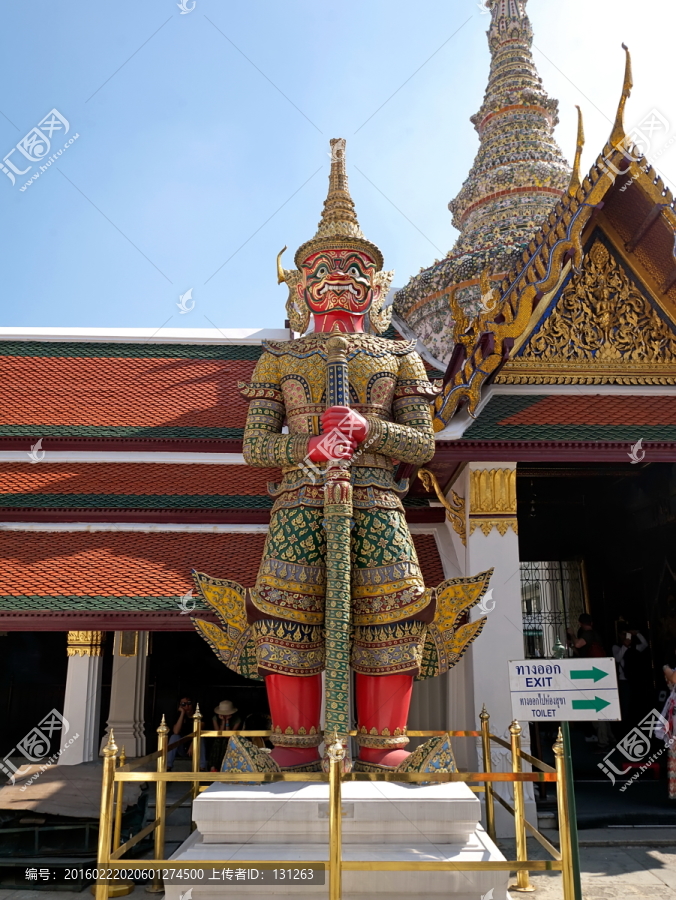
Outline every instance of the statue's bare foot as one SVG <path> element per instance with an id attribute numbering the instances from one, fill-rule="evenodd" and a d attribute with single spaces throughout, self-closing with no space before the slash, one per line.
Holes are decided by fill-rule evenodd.
<path id="1" fill-rule="evenodd" d="M 316 747 L 304 748 L 292 748 L 277 746 L 271 751 L 271 757 L 281 768 L 285 768 L 312 763 L 320 760 L 320 756 Z"/>
<path id="2" fill-rule="evenodd" d="M 402 749 L 385 749 L 381 750 L 361 747 L 360 749 L 359 758 L 366 762 L 382 766 L 396 768 L 410 756 L 410 753 Z"/>

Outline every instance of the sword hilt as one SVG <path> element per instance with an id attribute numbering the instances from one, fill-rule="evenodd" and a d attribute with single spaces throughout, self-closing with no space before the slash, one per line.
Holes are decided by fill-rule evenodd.
<path id="1" fill-rule="evenodd" d="M 345 337 L 335 333 L 327 340 L 327 408 L 334 406 L 350 406 L 350 399 L 347 355 L 349 344 Z"/>

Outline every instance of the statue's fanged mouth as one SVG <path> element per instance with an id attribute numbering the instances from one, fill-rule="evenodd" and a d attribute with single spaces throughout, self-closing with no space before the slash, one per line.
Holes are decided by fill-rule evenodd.
<path id="1" fill-rule="evenodd" d="M 322 295 L 330 291 L 334 293 L 341 293 L 348 290 L 355 298 L 360 299 L 360 293 L 355 288 L 352 283 L 346 283 L 326 282 L 322 288 L 317 292 Z"/>

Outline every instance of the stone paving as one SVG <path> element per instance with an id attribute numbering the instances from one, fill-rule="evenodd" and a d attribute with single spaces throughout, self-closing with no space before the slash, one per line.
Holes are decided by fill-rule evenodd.
<path id="1" fill-rule="evenodd" d="M 647 840 L 639 846 L 626 846 L 621 836 L 614 835 L 605 839 L 616 842 L 609 846 L 597 844 L 604 838 L 595 830 L 593 842 L 597 846 L 586 846 L 592 842 L 592 835 L 580 834 L 582 844 L 580 852 L 582 893 L 584 900 L 662 900 L 676 900 L 676 834 L 672 831 L 656 835 L 655 842 L 664 843 L 671 838 L 672 846 L 656 846 L 648 842 L 649 838 L 645 835 L 639 838 L 629 835 L 626 841 Z M 563 900 L 562 885 L 560 872 L 531 874 L 531 880 L 537 890 L 534 896 L 540 900 Z M 537 844 L 529 839 L 528 854 L 535 859 L 546 859 L 549 855 Z M 514 858 L 514 842 L 499 840 L 499 845 L 505 855 Z M 512 892 L 513 899 L 522 895 Z"/>
<path id="2" fill-rule="evenodd" d="M 618 834 L 616 830 L 594 829 L 580 834 L 582 844 L 580 848 L 583 900 L 676 900 L 676 833 L 670 829 L 648 831 L 637 836 L 635 831 L 628 829 L 626 834 Z M 87 888 L 84 892 L 0 889 L 0 900 L 83 900 L 91 896 Z M 540 900 L 563 900 L 560 873 L 535 873 L 530 877 L 537 890 L 534 896 Z M 534 859 L 546 859 L 548 854 L 536 843 L 529 838 L 529 856 Z M 499 845 L 505 855 L 514 859 L 515 850 L 513 841 L 499 840 Z M 137 886 L 132 896 L 140 900 L 148 896 L 142 886 Z M 556 833 L 548 833 L 548 838 L 556 840 Z M 513 891 L 512 898 L 521 896 Z"/>

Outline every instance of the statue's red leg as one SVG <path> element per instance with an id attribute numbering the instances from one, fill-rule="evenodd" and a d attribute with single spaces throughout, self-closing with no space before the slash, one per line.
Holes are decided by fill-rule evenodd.
<path id="1" fill-rule="evenodd" d="M 381 736 L 387 728 L 392 736 L 397 728 L 401 731 L 406 727 L 413 686 L 413 676 L 405 674 L 395 674 L 379 676 L 373 676 L 356 673 L 356 695 L 358 726 L 360 732 L 364 727 L 368 735 L 373 728 Z M 359 758 L 370 763 L 394 767 L 400 764 L 410 754 L 402 749 L 379 749 L 359 746 Z"/>
<path id="2" fill-rule="evenodd" d="M 322 685 L 321 674 L 304 677 L 274 673 L 266 676 L 265 681 L 273 728 L 281 727 L 282 736 L 289 727 L 293 733 L 291 739 L 299 734 L 300 729 L 304 728 L 309 737 L 312 726 L 317 733 L 320 728 Z M 296 747 L 278 745 L 273 748 L 271 756 L 281 767 L 300 765 L 320 759 L 316 746 Z"/>

